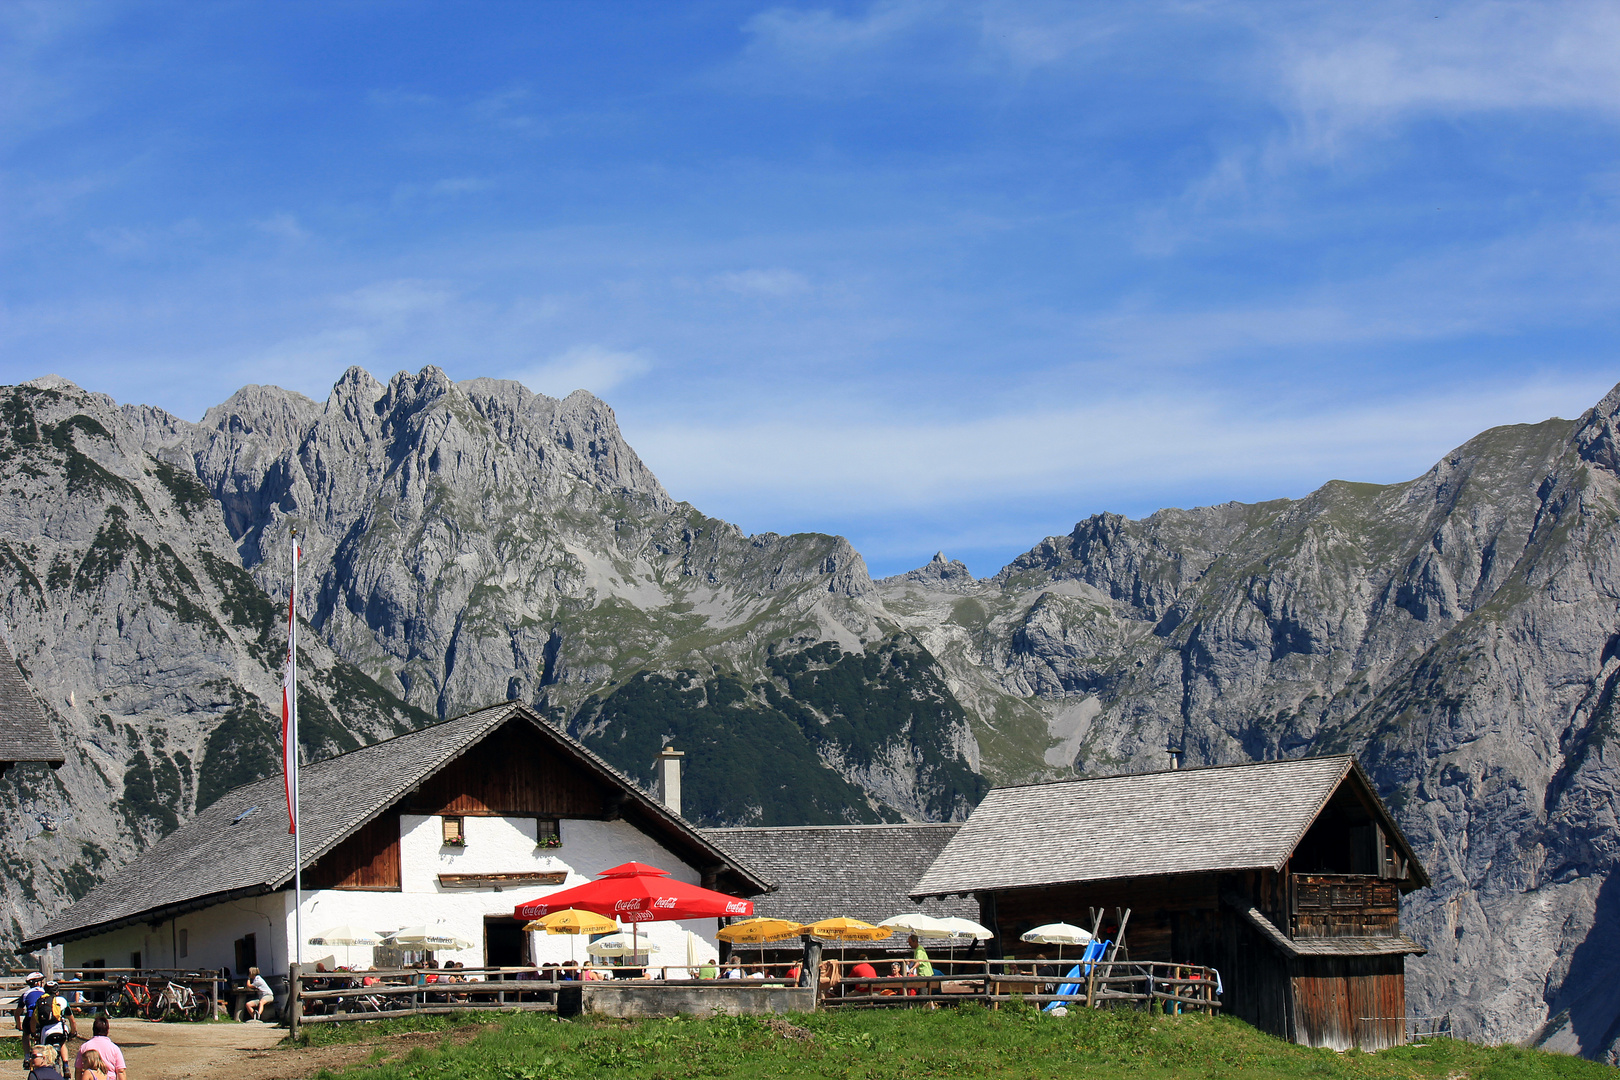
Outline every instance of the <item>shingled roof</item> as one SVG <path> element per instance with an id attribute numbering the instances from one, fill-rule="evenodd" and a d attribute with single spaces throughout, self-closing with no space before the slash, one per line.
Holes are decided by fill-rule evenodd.
<path id="1" fill-rule="evenodd" d="M 292 884 L 293 841 L 288 831 L 282 778 L 278 775 L 233 790 L 92 890 L 85 897 L 36 931 L 24 945 L 72 940 L 142 920 L 161 919 L 242 896 L 273 892 Z M 625 790 L 625 809 L 690 860 L 718 864 L 736 875 L 751 893 L 769 889 L 768 880 L 716 845 L 588 749 L 517 702 L 506 702 L 300 768 L 302 853 L 305 869 L 509 720 L 529 721 L 536 734 L 601 778 Z"/>
<path id="2" fill-rule="evenodd" d="M 0 775 L 13 764 L 20 762 L 45 762 L 57 768 L 66 760 L 62 745 L 29 686 L 25 681 L 4 636 L 0 634 Z"/>
<path id="3" fill-rule="evenodd" d="M 847 916 L 874 923 L 920 907 L 907 894 L 961 826 L 954 824 L 855 825 L 708 829 L 703 834 L 777 884 L 773 892 L 755 898 L 755 914 L 807 923 L 828 917 Z M 961 899 L 927 901 L 920 910 L 936 916 L 956 915 L 978 920 L 977 902 Z"/>
<path id="4" fill-rule="evenodd" d="M 1281 868 L 1341 783 L 1354 783 L 1410 865 L 1414 885 L 1428 884 L 1423 869 L 1361 768 L 1347 754 L 1219 767 L 1130 774 L 1044 784 L 992 789 L 911 892 L 918 897 L 1155 875 Z"/>

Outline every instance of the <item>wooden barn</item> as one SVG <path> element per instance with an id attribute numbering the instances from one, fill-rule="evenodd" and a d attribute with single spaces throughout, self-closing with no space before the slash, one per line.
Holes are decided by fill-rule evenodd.
<path id="1" fill-rule="evenodd" d="M 1323 1047 L 1377 1049 L 1406 1041 L 1404 957 L 1426 951 L 1399 930 L 1401 894 L 1429 885 L 1427 875 L 1362 769 L 1350 756 L 1334 756 L 1116 776 L 991 790 L 914 888 L 913 898 L 973 894 L 1003 956 L 1031 957 L 1039 947 L 1020 943 L 1021 933 L 1055 920 L 1087 925 L 1092 907 L 1109 912 L 1103 935 L 1118 934 L 1117 912 L 1130 909 L 1121 957 L 1210 966 L 1221 972 L 1225 1010 L 1291 1042 Z"/>

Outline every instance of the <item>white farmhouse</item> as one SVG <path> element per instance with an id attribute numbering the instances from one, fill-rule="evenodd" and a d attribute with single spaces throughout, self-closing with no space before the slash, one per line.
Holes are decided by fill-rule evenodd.
<path id="1" fill-rule="evenodd" d="M 570 958 L 571 938 L 526 932 L 512 914 L 517 904 L 591 880 L 603 870 L 631 860 L 660 867 L 681 880 L 743 897 L 765 892 L 770 886 L 742 864 L 597 756 L 519 703 L 506 703 L 306 766 L 301 772 L 303 882 L 302 929 L 306 940 L 331 927 L 351 925 L 381 933 L 418 925 L 471 942 L 472 948 L 435 954 L 471 967 L 557 962 Z M 65 967 L 229 968 L 238 979 L 249 965 L 283 975 L 294 958 L 293 857 L 281 777 L 277 776 L 229 792 L 34 933 L 27 945 L 63 944 Z M 642 924 L 639 931 L 661 947 L 656 962 L 685 965 L 692 945 L 702 960 L 716 956 L 717 919 Z M 305 946 L 306 963 L 334 954 L 338 963 L 364 966 L 373 960 L 373 949 Z M 665 797 L 679 804 L 674 760 L 663 762 Z"/>

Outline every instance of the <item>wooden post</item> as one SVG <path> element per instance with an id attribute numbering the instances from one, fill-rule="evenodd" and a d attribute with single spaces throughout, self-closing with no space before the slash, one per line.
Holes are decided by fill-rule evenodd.
<path id="1" fill-rule="evenodd" d="M 815 994 L 814 1000 L 819 1007 L 819 967 L 821 959 L 821 943 L 812 936 L 807 934 L 802 937 L 803 953 L 801 984 L 812 988 Z"/>
<path id="2" fill-rule="evenodd" d="M 1110 963 L 1114 962 L 1122 945 L 1127 927 L 1132 913 L 1132 908 L 1116 909 L 1119 919 L 1119 925 L 1114 942 L 1107 958 Z"/>
<path id="3" fill-rule="evenodd" d="M 297 1038 L 302 1017 L 302 1002 L 301 993 L 302 965 L 294 963 L 289 966 L 289 989 L 288 1016 L 290 1036 Z"/>

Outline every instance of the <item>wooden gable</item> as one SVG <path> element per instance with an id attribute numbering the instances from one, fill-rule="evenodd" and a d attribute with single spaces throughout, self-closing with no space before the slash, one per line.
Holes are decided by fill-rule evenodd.
<path id="1" fill-rule="evenodd" d="M 306 888 L 382 891 L 397 891 L 401 889 L 400 816 L 397 811 L 387 811 L 363 826 L 317 862 L 306 869 L 302 880 Z"/>
<path id="2" fill-rule="evenodd" d="M 529 723 L 515 717 L 424 781 L 402 804 L 403 812 L 422 815 L 509 816 L 524 815 L 597 819 L 612 816 L 621 802 L 623 793 L 590 775 L 578 762 L 564 755 Z"/>

